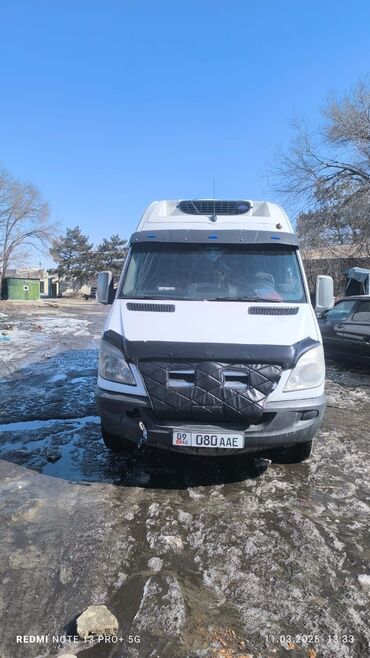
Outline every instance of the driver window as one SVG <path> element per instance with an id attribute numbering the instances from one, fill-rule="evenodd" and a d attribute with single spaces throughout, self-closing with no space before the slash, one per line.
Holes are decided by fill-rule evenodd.
<path id="1" fill-rule="evenodd" d="M 356 302 L 349 300 L 344 300 L 346 301 L 339 302 L 330 310 L 327 312 L 325 317 L 332 320 L 339 321 L 347 319 L 353 308 Z"/>

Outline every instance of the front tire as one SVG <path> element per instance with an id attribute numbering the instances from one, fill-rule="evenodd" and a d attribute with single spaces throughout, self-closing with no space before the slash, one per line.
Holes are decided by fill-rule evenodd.
<path id="1" fill-rule="evenodd" d="M 125 438 L 114 435 L 106 431 L 106 429 L 102 426 L 101 428 L 103 441 L 106 447 L 113 452 L 118 453 L 126 452 L 135 448 L 135 444 Z"/>
<path id="2" fill-rule="evenodd" d="M 312 449 L 312 441 L 307 441 L 309 442 L 299 443 L 281 450 L 278 455 L 277 461 L 281 463 L 300 463 L 306 460 L 310 457 Z"/>

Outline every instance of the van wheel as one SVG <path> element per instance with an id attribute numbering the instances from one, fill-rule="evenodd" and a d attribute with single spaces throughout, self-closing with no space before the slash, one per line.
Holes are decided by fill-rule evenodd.
<path id="1" fill-rule="evenodd" d="M 106 431 L 103 425 L 101 428 L 103 441 L 106 447 L 113 452 L 117 452 L 118 453 L 127 451 L 131 450 L 135 448 L 135 444 L 124 437 L 120 437 L 112 434 Z"/>
<path id="2" fill-rule="evenodd" d="M 309 442 L 299 443 L 293 446 L 285 448 L 278 452 L 277 461 L 281 463 L 298 463 L 302 462 L 306 460 L 310 457 L 312 448 L 312 441 L 307 441 Z"/>

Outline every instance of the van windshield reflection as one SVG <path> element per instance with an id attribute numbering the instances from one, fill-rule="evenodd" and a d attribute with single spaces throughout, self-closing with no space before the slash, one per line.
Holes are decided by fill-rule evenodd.
<path id="1" fill-rule="evenodd" d="M 167 244 L 142 244 L 133 246 L 129 256 L 129 261 L 119 297 L 129 299 L 162 299 L 185 300 L 276 302 L 305 302 L 306 298 L 300 268 L 295 248 L 279 246 L 227 245 L 210 246 L 206 245 Z"/>

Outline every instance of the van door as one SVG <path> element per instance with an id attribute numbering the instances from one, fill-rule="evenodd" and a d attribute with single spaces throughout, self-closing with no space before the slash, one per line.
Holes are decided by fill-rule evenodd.
<path id="1" fill-rule="evenodd" d="M 319 322 L 324 345 L 324 349 L 327 355 L 337 358 L 343 357 L 347 354 L 351 354 L 352 350 L 352 345 L 351 336 L 347 337 L 345 330 L 345 326 L 354 309 L 356 304 L 356 300 L 342 300 L 336 304 L 333 308 L 326 312 Z"/>
<path id="2" fill-rule="evenodd" d="M 357 360 L 360 366 L 362 359 L 370 359 L 370 300 L 359 300 L 355 306 L 354 311 L 347 320 L 336 325 L 336 331 L 338 336 L 348 345 L 348 349 L 353 357 Z"/>

